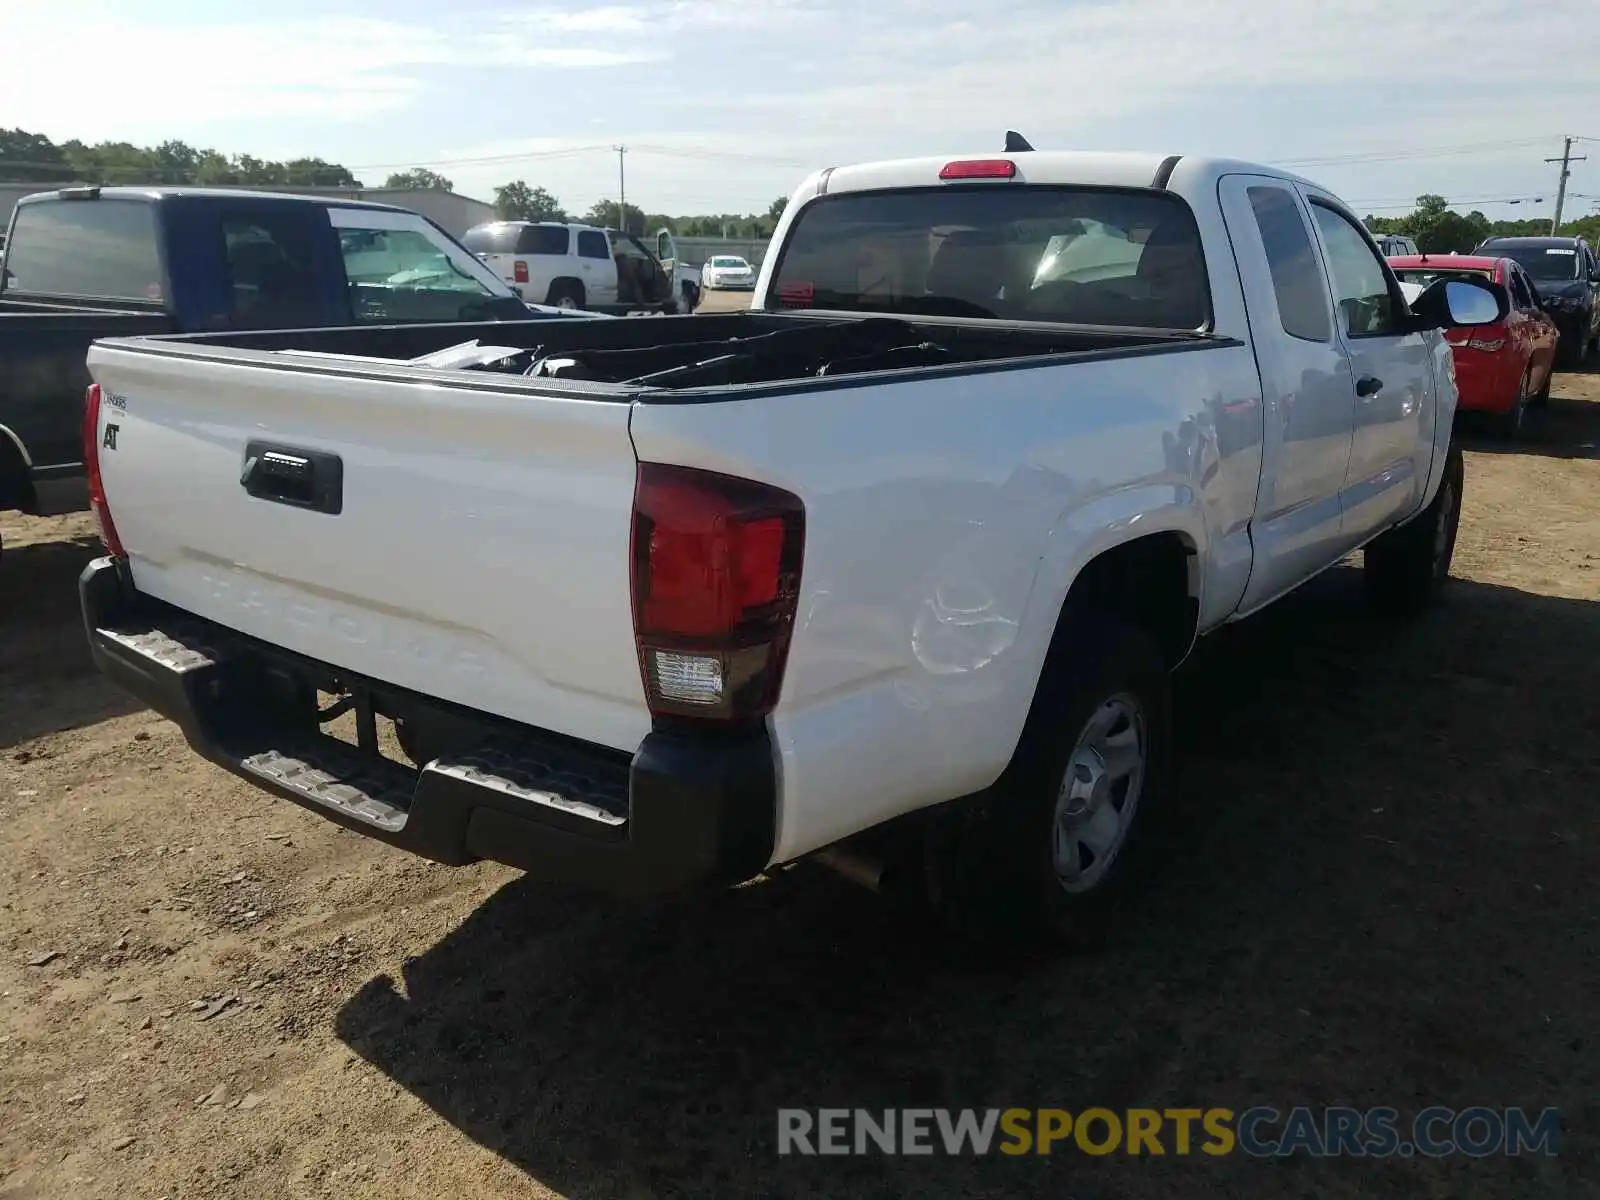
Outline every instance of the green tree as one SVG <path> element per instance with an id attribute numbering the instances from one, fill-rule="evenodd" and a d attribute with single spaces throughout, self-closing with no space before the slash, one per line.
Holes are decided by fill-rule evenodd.
<path id="1" fill-rule="evenodd" d="M 243 184 L 291 186 L 360 187 L 360 183 L 346 167 L 314 157 L 272 163 L 246 154 L 231 158 L 214 149 L 193 147 L 179 140 L 169 140 L 150 148 L 123 142 L 102 142 L 91 145 L 74 138 L 57 146 L 46 137 L 21 130 L 0 130 L 0 182 L 69 182 L 75 180 L 111 184 Z"/>
<path id="2" fill-rule="evenodd" d="M 522 180 L 517 180 L 494 188 L 494 203 L 497 213 L 502 219 L 539 221 L 544 220 L 564 221 L 568 219 L 566 213 L 555 196 L 541 187 L 532 187 Z"/>
<path id="3" fill-rule="evenodd" d="M 434 189 L 450 192 L 454 191 L 453 181 L 428 169 L 421 167 L 390 174 L 383 185 L 387 188 L 412 189 Z"/>
<path id="4" fill-rule="evenodd" d="M 66 182 L 75 176 L 64 152 L 42 135 L 18 129 L 0 129 L 0 181 L 16 183 Z"/>
<path id="5" fill-rule="evenodd" d="M 609 228 L 618 228 L 636 236 L 642 236 L 646 230 L 646 218 L 642 210 L 631 204 L 626 205 L 626 221 L 619 220 L 619 206 L 617 201 L 601 200 L 592 205 L 582 218 L 584 223 Z"/>

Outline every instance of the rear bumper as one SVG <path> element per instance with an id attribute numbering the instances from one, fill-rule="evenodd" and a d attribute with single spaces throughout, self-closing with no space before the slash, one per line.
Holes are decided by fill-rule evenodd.
<path id="1" fill-rule="evenodd" d="M 456 865 L 488 858 L 548 879 L 630 896 L 659 895 L 701 886 L 730 885 L 757 875 L 767 866 L 773 849 L 776 813 L 776 763 L 766 728 L 726 735 L 652 732 L 631 757 L 460 709 L 294 657 L 137 594 L 121 562 L 102 557 L 83 570 L 78 590 L 94 663 L 104 674 L 179 726 L 193 749 L 241 778 L 352 830 L 431 860 Z M 323 734 L 299 690 L 331 678 L 408 719 L 425 718 L 431 708 L 483 737 L 469 748 L 434 758 L 419 770 Z"/>

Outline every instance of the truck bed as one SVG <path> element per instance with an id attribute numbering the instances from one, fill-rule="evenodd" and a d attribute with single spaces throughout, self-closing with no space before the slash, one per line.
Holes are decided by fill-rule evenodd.
<path id="1" fill-rule="evenodd" d="M 845 380 L 858 382 L 865 375 L 1001 367 L 1027 358 L 1039 365 L 1068 358 L 1123 357 L 1221 342 L 1210 335 L 1013 324 L 955 319 L 932 321 L 873 315 L 748 312 L 732 314 L 665 317 L 649 321 L 591 321 L 389 326 L 189 335 L 119 342 L 119 346 L 156 354 L 267 365 L 322 374 L 381 375 L 422 372 L 436 381 L 441 372 L 409 361 L 473 340 L 509 351 L 505 360 L 483 370 L 501 387 L 518 375 L 540 384 L 540 393 L 633 399 L 655 392 Z"/>

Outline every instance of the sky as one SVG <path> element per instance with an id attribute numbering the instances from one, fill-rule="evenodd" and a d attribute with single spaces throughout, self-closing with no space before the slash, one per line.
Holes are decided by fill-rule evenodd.
<path id="1" fill-rule="evenodd" d="M 1360 212 L 1400 216 L 1423 191 L 1496 218 L 1550 215 L 1564 134 L 1596 139 L 1575 143 L 1567 215 L 1595 212 L 1600 201 L 1600 10 L 1592 0 L 1410 0 L 1402 7 L 1350 0 L 1009 0 L 638 0 L 632 3 L 515 3 L 505 0 L 277 0 L 269 5 L 173 0 L 5 0 L 0 32 L 0 121 L 54 138 L 155 143 L 169 138 L 263 158 L 314 156 L 347 164 L 368 186 L 407 166 L 426 165 L 453 180 L 457 191 L 489 200 L 496 185 L 516 178 L 549 189 L 573 212 L 618 195 L 620 157 L 630 203 L 665 214 L 763 211 L 816 167 L 882 158 L 999 150 L 1006 129 L 1019 129 L 1038 149 L 1123 149 L 1221 155 L 1289 166 L 1338 193 Z"/>

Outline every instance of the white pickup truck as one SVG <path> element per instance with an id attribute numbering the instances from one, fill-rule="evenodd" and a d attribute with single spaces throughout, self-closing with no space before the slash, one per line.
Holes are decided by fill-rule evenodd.
<path id="1" fill-rule="evenodd" d="M 1362 546 L 1372 600 L 1401 613 L 1426 607 L 1446 581 L 1461 507 L 1463 460 L 1451 437 L 1457 390 L 1442 328 L 1503 319 L 1506 294 L 1490 282 L 1441 282 L 1409 303 L 1355 214 L 1316 184 L 1259 165 L 1194 157 L 1028 151 L 873 163 L 816 172 L 791 197 L 747 313 L 614 320 L 113 338 L 92 347 L 86 429 L 92 497 L 109 553 L 85 570 L 79 593 L 98 667 L 180 725 L 195 749 L 239 776 L 349 828 L 446 864 L 495 859 L 539 876 L 639 895 L 738 882 L 811 854 L 883 885 L 912 882 L 959 923 L 1072 937 L 1095 929 L 1131 878 L 1160 806 L 1170 740 L 1167 676 L 1201 635 L 1258 610 Z M 443 369 L 404 362 L 477 336 L 509 352 L 495 370 Z M 354 736 L 324 729 L 353 710 Z"/>

